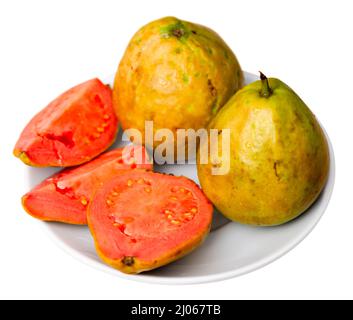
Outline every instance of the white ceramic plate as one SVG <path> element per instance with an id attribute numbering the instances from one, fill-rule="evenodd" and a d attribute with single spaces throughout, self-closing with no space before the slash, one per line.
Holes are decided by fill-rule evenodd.
<path id="1" fill-rule="evenodd" d="M 327 135 L 330 147 L 330 172 L 327 184 L 317 201 L 302 215 L 293 221 L 282 226 L 265 228 L 244 226 L 236 223 L 230 222 L 217 213 L 215 215 L 212 231 L 209 236 L 201 247 L 186 257 L 167 266 L 156 270 L 138 275 L 126 275 L 109 267 L 102 262 L 96 254 L 92 238 L 87 227 L 66 225 L 57 223 L 42 223 L 47 232 L 56 243 L 67 252 L 81 261 L 95 268 L 109 273 L 116 276 L 138 281 L 167 284 L 185 284 L 209 282 L 230 278 L 255 270 L 277 259 L 289 251 L 302 241 L 311 231 L 319 221 L 327 206 L 333 189 L 335 172 L 334 157 L 332 146 Z M 196 165 L 169 165 L 162 167 L 155 167 L 156 171 L 173 173 L 177 175 L 184 175 L 198 182 L 196 169 Z M 28 187 L 31 188 L 56 171 L 51 169 L 28 168 Z M 245 73 L 246 84 L 254 81 L 259 78 L 253 74 Z M 122 142 L 118 140 L 114 147 L 121 146 Z"/>

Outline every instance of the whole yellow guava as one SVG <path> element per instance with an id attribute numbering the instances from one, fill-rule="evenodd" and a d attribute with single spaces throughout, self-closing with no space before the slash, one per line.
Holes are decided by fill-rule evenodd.
<path id="1" fill-rule="evenodd" d="M 324 186 L 328 176 L 329 166 L 329 158 L 328 143 L 321 127 L 313 114 L 306 105 L 295 92 L 280 80 L 273 78 L 268 79 L 262 75 L 262 81 L 253 82 L 237 92 L 214 118 L 208 128 L 218 130 L 218 147 L 210 150 L 207 163 L 198 163 L 198 174 L 204 193 L 225 216 L 234 221 L 246 224 L 265 226 L 279 225 L 291 220 L 303 213 L 317 198 Z M 221 143 L 222 133 L 225 129 L 230 129 L 230 145 L 223 148 Z M 230 170 L 224 174 L 216 175 L 214 169 L 221 166 Z M 214 159 L 218 159 L 222 155 L 223 163 L 217 163 Z M 200 151 L 205 150 L 206 144 L 201 144 Z"/>
<path id="2" fill-rule="evenodd" d="M 194 129 L 205 128 L 212 117 L 243 84 L 243 74 L 237 59 L 231 50 L 218 34 L 206 27 L 172 17 L 167 17 L 152 22 L 141 28 L 132 38 L 121 61 L 116 74 L 113 92 L 113 99 L 116 111 L 123 129 L 139 129 L 144 143 L 145 120 L 153 121 L 154 133 L 159 129 L 166 128 L 172 130 L 174 137 L 177 129 Z M 154 141 L 154 147 L 161 143 Z"/>

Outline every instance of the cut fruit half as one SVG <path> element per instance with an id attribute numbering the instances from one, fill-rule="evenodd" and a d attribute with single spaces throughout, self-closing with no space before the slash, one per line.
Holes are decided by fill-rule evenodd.
<path id="1" fill-rule="evenodd" d="M 65 167 L 78 165 L 87 162 L 101 153 L 105 150 L 114 142 L 118 127 L 118 121 L 114 112 L 112 102 L 112 93 L 110 87 L 106 86 L 98 79 L 93 79 L 74 87 L 62 94 L 36 115 L 28 124 L 23 131 L 14 149 L 14 155 L 19 158 L 27 165 L 43 167 L 50 166 L 60 166 Z"/>
<path id="2" fill-rule="evenodd" d="M 97 188 L 101 187 L 105 182 L 118 175 L 132 169 L 139 169 L 152 170 L 152 165 L 144 148 L 140 146 L 130 146 L 113 150 L 102 155 L 92 161 L 78 167 L 66 169 L 45 180 L 22 198 L 23 206 L 28 213 L 34 217 L 46 221 L 54 221 L 73 224 L 87 224 L 87 208 L 91 201 L 93 195 Z"/>
<path id="3" fill-rule="evenodd" d="M 88 210 L 88 223 L 95 242 L 97 251 L 102 260 L 113 267 L 125 273 L 137 273 L 157 268 L 183 257 L 201 244 L 209 232 L 212 219 L 213 207 L 201 190 L 194 182 L 184 177 L 178 177 L 150 172 L 133 171 L 120 175 L 106 183 L 103 187 L 98 190 Z"/>

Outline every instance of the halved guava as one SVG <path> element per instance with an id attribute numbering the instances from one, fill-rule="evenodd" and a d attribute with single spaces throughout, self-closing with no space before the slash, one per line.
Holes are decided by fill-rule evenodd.
<path id="1" fill-rule="evenodd" d="M 129 146 L 129 147 L 118 149 L 108 152 L 89 162 L 81 166 L 64 170 L 47 179 L 33 189 L 22 198 L 23 207 L 32 216 L 41 220 L 48 221 L 54 221 L 73 224 L 87 224 L 87 208 L 91 201 L 93 195 L 97 188 L 101 187 L 105 181 L 109 180 L 113 177 L 132 169 L 141 169 L 152 170 L 152 165 L 144 148 L 139 146 Z"/>
<path id="2" fill-rule="evenodd" d="M 64 167 L 78 165 L 87 162 L 101 153 L 105 150 L 114 142 L 118 126 L 118 121 L 113 109 L 111 88 L 104 84 L 98 79 L 93 79 L 76 86 L 67 91 L 58 97 L 32 119 L 24 129 L 14 149 L 14 155 L 19 158 L 27 165 L 43 167 L 48 166 L 60 166 Z"/>
<path id="3" fill-rule="evenodd" d="M 201 244 L 209 232 L 212 220 L 213 206 L 194 182 L 186 178 L 150 172 L 131 171 L 115 177 L 98 190 L 88 210 L 88 224 L 95 241 L 97 251 L 102 260 L 113 267 L 125 273 L 138 273 L 157 268 L 183 257 Z"/>

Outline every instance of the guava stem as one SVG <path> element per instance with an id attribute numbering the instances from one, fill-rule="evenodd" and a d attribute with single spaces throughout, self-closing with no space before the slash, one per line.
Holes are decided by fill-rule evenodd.
<path id="1" fill-rule="evenodd" d="M 261 96 L 265 98 L 267 98 L 271 96 L 273 92 L 270 86 L 269 87 L 269 82 L 267 77 L 260 71 L 259 70 L 260 76 L 260 78 L 262 82 L 262 87 L 260 93 Z"/>

